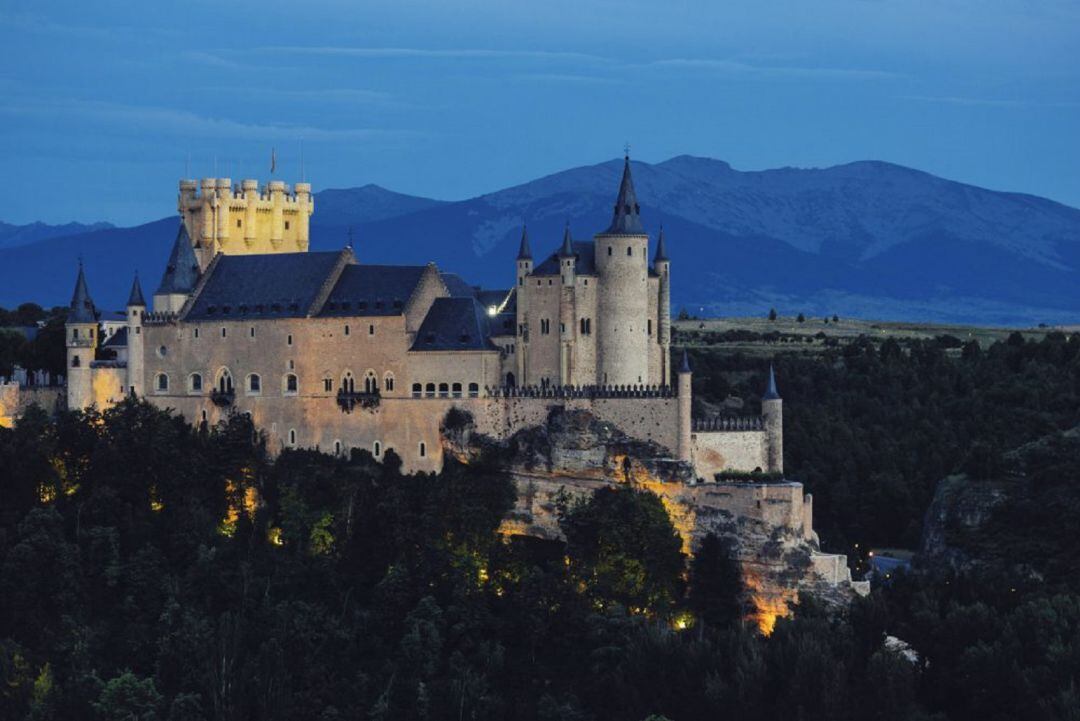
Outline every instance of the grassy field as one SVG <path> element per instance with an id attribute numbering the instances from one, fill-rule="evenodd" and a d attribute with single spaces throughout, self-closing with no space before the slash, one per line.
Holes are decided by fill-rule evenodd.
<path id="1" fill-rule="evenodd" d="M 987 326 L 965 326 L 944 324 L 843 319 L 807 318 L 801 323 L 794 317 L 780 316 L 774 322 L 765 317 L 736 317 L 678 320 L 674 323 L 677 344 L 692 347 L 708 347 L 721 346 L 727 350 L 751 353 L 766 353 L 789 352 L 812 353 L 830 346 L 841 345 L 863 335 L 879 342 L 891 337 L 900 340 L 927 339 L 948 335 L 964 342 L 975 339 L 984 348 L 997 341 L 1006 339 L 1011 333 L 1019 331 L 1026 337 L 1039 340 L 1050 331 L 1070 329 L 1038 328 L 1023 329 Z M 763 337 L 739 337 L 751 332 Z"/>

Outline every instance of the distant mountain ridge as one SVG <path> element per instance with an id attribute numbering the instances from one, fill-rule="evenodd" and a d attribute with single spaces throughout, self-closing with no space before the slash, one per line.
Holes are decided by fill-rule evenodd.
<path id="1" fill-rule="evenodd" d="M 100 222 L 86 224 L 74 222 L 57 225 L 51 225 L 39 222 L 22 225 L 11 224 L 0 221 L 0 249 L 25 245 L 49 238 L 71 235 L 116 227 L 110 223 Z"/>
<path id="2" fill-rule="evenodd" d="M 1011 324 L 1074 323 L 1080 318 L 1080 210 L 1034 196 L 982 189 L 885 162 L 863 161 L 822 169 L 736 170 L 723 161 L 680 155 L 657 164 L 631 163 L 646 228 L 653 237 L 663 224 L 672 261 L 674 305 L 699 314 L 761 314 L 773 306 L 783 312 L 901 319 Z M 430 261 L 486 287 L 507 287 L 513 282 L 514 260 L 523 220 L 527 222 L 537 262 L 557 249 L 567 220 L 576 238 L 587 239 L 608 224 L 623 162 L 615 160 L 563 171 L 530 182 L 463 201 L 447 202 L 395 193 L 375 185 L 317 192 L 311 232 L 312 249 L 338 249 L 351 238 L 360 262 L 412 264 Z M 141 268 L 146 286 L 156 286 L 178 221 L 170 219 L 133 228 L 90 232 L 0 251 L 0 305 L 30 299 L 51 303 L 67 301 L 73 270 L 55 287 L 33 268 L 73 266 L 73 253 L 84 252 L 92 292 L 113 303 L 121 302 L 133 268 Z"/>

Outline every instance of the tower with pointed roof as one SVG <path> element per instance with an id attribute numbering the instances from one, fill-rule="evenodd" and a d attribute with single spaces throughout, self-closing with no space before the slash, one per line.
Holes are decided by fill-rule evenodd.
<path id="1" fill-rule="evenodd" d="M 180 222 L 165 270 L 158 288 L 154 294 L 154 311 L 158 313 L 178 313 L 194 289 L 201 275 L 200 264 L 196 256 L 186 224 Z"/>
<path id="2" fill-rule="evenodd" d="M 147 309 L 145 299 L 137 273 L 134 278 L 132 286 L 126 306 L 127 354 L 127 392 L 133 395 L 142 395 L 144 391 L 144 355 L 145 347 L 143 335 L 143 316 Z"/>
<path id="3" fill-rule="evenodd" d="M 660 361 L 661 363 L 660 376 L 664 385 L 671 383 L 670 355 L 671 333 L 671 298 L 670 261 L 667 254 L 663 227 L 661 226 L 658 237 L 656 250 L 653 262 L 653 266 L 658 278 L 659 291 L 657 317 L 657 339 L 661 347 Z"/>
<path id="4" fill-rule="evenodd" d="M 95 358 L 98 341 L 98 313 L 88 289 L 83 266 L 80 260 L 76 282 L 65 326 L 66 341 L 67 383 L 67 400 L 69 408 L 76 409 L 88 407 L 92 402 L 92 378 L 91 363 Z"/>
<path id="5" fill-rule="evenodd" d="M 650 383 L 649 364 L 649 345 L 656 342 L 655 330 L 650 325 L 648 237 L 641 222 L 640 209 L 633 183 L 629 155 L 624 158 L 622 176 L 609 227 L 594 237 L 595 262 L 601 288 L 598 298 L 597 344 L 598 382 L 605 385 L 628 386 Z"/>
<path id="6" fill-rule="evenodd" d="M 684 348 L 681 358 L 681 362 L 678 371 L 677 391 L 678 395 L 678 410 L 677 451 L 678 459 L 687 462 L 693 462 L 692 391 L 692 372 L 687 352 Z"/>
<path id="7" fill-rule="evenodd" d="M 770 364 L 766 389 L 762 397 L 762 412 L 766 434 L 766 451 L 768 471 L 776 473 L 783 473 L 783 402 L 778 390 L 773 366 Z"/>

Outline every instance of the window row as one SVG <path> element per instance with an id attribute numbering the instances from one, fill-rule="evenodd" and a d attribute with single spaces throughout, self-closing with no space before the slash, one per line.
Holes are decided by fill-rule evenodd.
<path id="1" fill-rule="evenodd" d="M 371 336 L 375 336 L 376 326 L 373 324 L 368 324 L 367 329 L 367 335 Z M 195 340 L 200 338 L 200 328 L 195 326 L 192 330 L 192 336 Z M 256 338 L 256 326 L 250 326 L 248 330 L 248 336 L 251 338 Z M 228 329 L 224 326 L 220 328 L 220 337 L 224 338 L 228 338 Z M 351 336 L 351 328 L 349 324 L 344 324 L 343 331 L 345 336 Z M 288 334 L 286 339 L 287 345 L 293 346 L 293 334 Z M 241 306 L 241 312 L 247 312 L 246 306 Z M 77 328 L 74 336 L 77 337 Z"/>
<path id="2" fill-rule="evenodd" d="M 436 397 L 443 398 L 463 398 L 463 384 L 459 383 L 441 383 L 437 384 L 430 382 L 426 384 L 416 383 L 412 383 L 412 398 L 432 398 Z M 469 383 L 467 386 L 467 393 L 469 398 L 475 398 L 479 396 L 479 383 Z"/>
<path id="3" fill-rule="evenodd" d="M 234 393 L 234 385 L 231 373 L 227 369 L 219 372 L 214 384 L 214 390 L 223 393 Z M 263 382 L 260 374 L 252 373 L 245 377 L 244 389 L 247 395 L 260 395 L 263 390 Z M 281 380 L 281 390 L 283 395 L 297 395 L 299 391 L 298 376 L 294 373 L 286 373 Z M 186 391 L 190 393 L 201 393 L 204 389 L 204 379 L 201 373 L 192 373 L 187 376 Z M 161 393 L 170 391 L 170 379 L 168 373 L 160 372 L 155 375 L 153 388 L 157 392 Z M 379 382 L 374 372 L 369 370 L 365 376 L 362 387 L 366 393 L 375 393 L 379 391 Z M 352 373 L 348 371 L 340 379 L 339 391 L 355 393 L 357 385 Z M 383 388 L 390 393 L 394 390 L 394 375 L 388 371 L 383 378 Z M 323 379 L 323 392 L 333 392 L 334 379 L 327 377 Z"/>

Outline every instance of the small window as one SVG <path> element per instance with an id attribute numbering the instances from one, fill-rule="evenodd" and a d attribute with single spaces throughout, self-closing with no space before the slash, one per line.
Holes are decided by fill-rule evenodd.
<path id="1" fill-rule="evenodd" d="M 468 384 L 468 391 L 469 397 L 474 398 L 478 397 L 479 393 L 479 388 L 478 384 L 474 382 Z"/>
<path id="2" fill-rule="evenodd" d="M 425 389 L 425 395 L 430 398 L 435 396 L 435 383 L 427 383 Z"/>
<path id="3" fill-rule="evenodd" d="M 75 327 L 72 331 L 72 338 L 74 339 L 78 339 L 79 337 L 79 329 Z"/>
<path id="4" fill-rule="evenodd" d="M 331 378 L 324 378 L 324 392 L 332 392 L 333 383 Z"/>
<path id="5" fill-rule="evenodd" d="M 288 334 L 287 337 L 287 345 L 292 347 L 293 343 L 293 338 L 292 334 Z"/>
<path id="6" fill-rule="evenodd" d="M 249 330 L 249 337 L 254 338 L 256 337 L 256 331 L 255 327 L 250 327 Z"/>
<path id="7" fill-rule="evenodd" d="M 249 394 L 256 394 L 261 392 L 261 377 L 257 374 L 250 374 L 248 377 L 248 390 Z"/>
<path id="8" fill-rule="evenodd" d="M 372 323 L 369 327 L 368 331 L 369 335 L 370 336 L 375 334 L 375 327 Z"/>
<path id="9" fill-rule="evenodd" d="M 284 228 L 285 230 L 289 230 L 290 228 L 290 221 L 284 221 Z"/>
<path id="10" fill-rule="evenodd" d="M 452 397 L 457 398 L 462 398 L 462 383 L 453 383 L 451 391 Z"/>
<path id="11" fill-rule="evenodd" d="M 160 392 L 168 391 L 169 387 L 169 380 L 167 374 L 161 373 L 156 375 L 155 386 L 156 390 Z"/>
<path id="12" fill-rule="evenodd" d="M 286 375 L 285 379 L 284 390 L 286 394 L 295 395 L 298 391 L 298 377 L 294 374 L 291 373 Z"/>
<path id="13" fill-rule="evenodd" d="M 208 418 L 207 412 L 205 409 L 201 411 L 201 421 L 206 422 Z"/>
<path id="14" fill-rule="evenodd" d="M 201 392 L 203 388 L 203 381 L 202 376 L 198 373 L 192 373 L 189 378 L 189 390 L 193 392 Z"/>
<path id="15" fill-rule="evenodd" d="M 419 442 L 419 455 L 421 458 L 426 457 L 426 444 L 423 442 Z"/>
<path id="16" fill-rule="evenodd" d="M 221 337 L 223 338 L 227 337 L 227 330 L 225 327 L 221 327 Z"/>
<path id="17" fill-rule="evenodd" d="M 77 368 L 81 366 L 81 361 L 79 355 L 74 355 L 72 359 L 71 366 Z"/>
<path id="18" fill-rule="evenodd" d="M 295 429 L 290 429 L 288 433 L 288 441 L 289 445 L 295 447 L 297 442 L 297 433 Z"/>
<path id="19" fill-rule="evenodd" d="M 627 249 L 627 256 L 632 256 L 633 254 L 632 250 L 632 246 L 628 246 Z"/>
<path id="20" fill-rule="evenodd" d="M 422 385 L 419 383 L 413 383 L 412 386 L 412 398 L 420 398 L 422 395 Z"/>
<path id="21" fill-rule="evenodd" d="M 652 334 L 652 320 L 648 318 L 647 323 L 647 334 L 651 336 Z"/>
<path id="22" fill-rule="evenodd" d="M 157 352 L 158 356 L 164 358 L 167 354 L 167 347 L 163 345 L 158 348 Z"/>
<path id="23" fill-rule="evenodd" d="M 200 338 L 199 337 L 199 327 L 198 329 L 197 327 L 193 329 L 193 337 L 196 339 Z"/>
<path id="24" fill-rule="evenodd" d="M 337 456 L 341 455 L 342 448 L 342 444 L 340 440 L 334 440 L 334 455 Z"/>
<path id="25" fill-rule="evenodd" d="M 394 389 L 394 378 L 392 374 L 388 373 L 384 377 L 384 389 L 388 392 L 392 392 Z"/>
<path id="26" fill-rule="evenodd" d="M 373 445 L 373 454 L 375 458 L 381 458 L 381 444 L 379 441 L 375 441 Z"/>
<path id="27" fill-rule="evenodd" d="M 612 246 L 608 246 L 607 249 L 607 254 L 608 256 L 612 256 L 613 252 L 613 250 Z"/>
<path id="28" fill-rule="evenodd" d="M 344 335 L 349 337 L 350 333 L 350 328 L 348 324 L 347 323 L 344 327 Z"/>
<path id="29" fill-rule="evenodd" d="M 439 383 L 439 397 L 444 398 L 449 396 L 449 385 L 446 383 Z"/>
<path id="30" fill-rule="evenodd" d="M 236 227 L 239 228 L 243 227 L 242 226 L 242 221 L 241 219 L 237 219 L 236 223 Z"/>

